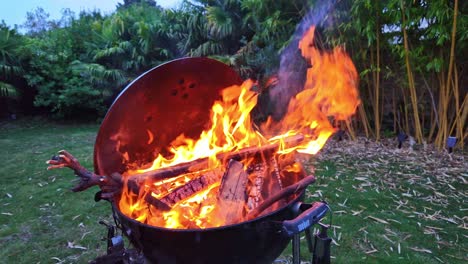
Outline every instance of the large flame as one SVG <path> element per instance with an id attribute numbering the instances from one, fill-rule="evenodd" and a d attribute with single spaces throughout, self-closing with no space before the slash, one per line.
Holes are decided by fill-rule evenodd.
<path id="1" fill-rule="evenodd" d="M 302 55 L 312 66 L 307 71 L 307 77 L 303 90 L 290 100 L 286 114 L 280 121 L 269 120 L 258 129 L 254 127 L 249 114 L 257 103 L 257 93 L 251 90 L 255 84 L 252 80 L 245 81 L 242 85 L 228 87 L 221 91 L 221 100 L 215 102 L 211 110 L 211 127 L 202 132 L 198 141 L 181 135 L 172 142 L 170 150 L 173 156 L 169 158 L 159 155 L 150 166 L 136 170 L 131 170 L 126 173 L 127 178 L 134 174 L 174 165 L 206 157 L 210 158 L 208 168 L 222 168 L 221 161 L 217 159 L 217 154 L 229 152 L 252 146 L 261 146 L 273 141 L 277 141 L 291 135 L 302 134 L 305 138 L 302 144 L 291 149 L 281 149 L 277 151 L 283 153 L 295 150 L 303 153 L 314 154 L 320 150 L 335 130 L 329 119 L 346 120 L 354 113 L 359 103 L 357 85 L 358 81 L 357 72 L 351 60 L 342 48 L 336 48 L 331 51 L 321 51 L 313 45 L 315 29 L 312 25 L 303 37 L 299 44 Z M 220 226 L 225 223 L 216 217 L 215 202 L 219 181 L 185 200 L 180 201 L 167 212 L 162 212 L 147 206 L 143 197 L 149 193 L 156 198 L 161 197 L 187 182 L 198 174 L 194 173 L 163 181 L 146 183 L 138 195 L 132 193 L 125 187 L 119 203 L 120 210 L 126 215 L 143 223 L 170 228 L 203 228 Z M 152 141 L 152 132 L 148 131 L 150 141 Z"/>

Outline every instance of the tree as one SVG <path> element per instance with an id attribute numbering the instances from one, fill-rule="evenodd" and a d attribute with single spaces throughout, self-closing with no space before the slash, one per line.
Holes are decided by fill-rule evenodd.
<path id="1" fill-rule="evenodd" d="M 27 34 L 31 36 L 37 36 L 53 28 L 54 24 L 53 22 L 49 20 L 50 14 L 45 11 L 42 7 L 38 7 L 34 10 L 35 11 L 27 12 L 26 18 L 26 22 L 21 26 L 27 30 Z"/>
<path id="2" fill-rule="evenodd" d="M 33 35 L 27 38 L 23 53 L 28 57 L 28 62 L 24 76 L 28 82 L 29 85 L 36 88 L 38 93 L 35 99 L 34 104 L 39 107 L 45 107 L 58 117 L 84 116 L 83 113 L 90 113 L 92 117 L 97 114 L 101 115 L 105 112 L 104 97 L 102 92 L 91 85 L 90 81 L 85 78 L 82 73 L 74 69 L 72 62 L 84 56 L 87 52 L 86 43 L 83 38 L 89 37 L 90 27 L 95 20 L 88 19 L 92 16 L 80 15 L 83 20 L 81 24 L 73 17 L 70 18 L 71 27 L 56 28 L 42 32 L 40 35 Z"/>
<path id="3" fill-rule="evenodd" d="M 189 1 L 185 1 L 183 6 L 193 14 L 188 21 L 188 32 L 184 41 L 185 51 L 191 56 L 210 56 L 222 61 L 237 69 L 242 76 L 260 79 L 267 73 L 275 71 L 279 65 L 278 52 L 287 45 L 296 25 L 307 11 L 306 2 L 297 0 L 289 1 L 236 0 L 224 1 L 213 1 L 199 0 L 193 4 Z"/>
<path id="4" fill-rule="evenodd" d="M 22 62 L 22 57 L 19 49 L 23 44 L 23 40 L 22 38 L 15 29 L 10 29 L 3 21 L 0 24 L 0 106 L 0 113 L 2 114 L 13 111 L 10 104 L 14 101 L 18 102 L 21 96 L 21 92 L 18 79 L 20 78 L 23 73 Z"/>
<path id="5" fill-rule="evenodd" d="M 157 5 L 155 1 L 153 0 L 124 0 L 123 3 L 118 3 L 116 7 L 117 7 L 118 12 L 119 10 L 120 9 L 129 7 L 134 4 L 145 4 L 152 7 L 156 7 Z"/>

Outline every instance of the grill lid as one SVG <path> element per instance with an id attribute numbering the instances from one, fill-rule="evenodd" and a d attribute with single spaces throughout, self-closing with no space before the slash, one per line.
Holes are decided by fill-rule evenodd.
<path id="1" fill-rule="evenodd" d="M 220 99 L 220 91 L 224 88 L 242 83 L 240 76 L 230 67 L 218 61 L 207 58 L 181 58 L 158 66 L 145 73 L 128 85 L 117 98 L 108 111 L 100 127 L 96 140 L 94 151 L 94 169 L 96 174 L 103 175 L 109 175 L 115 172 L 122 173 L 126 171 L 126 163 L 148 163 L 159 153 L 163 154 L 168 145 L 180 134 L 193 138 L 197 138 L 206 126 L 209 119 L 210 110 L 215 100 Z"/>

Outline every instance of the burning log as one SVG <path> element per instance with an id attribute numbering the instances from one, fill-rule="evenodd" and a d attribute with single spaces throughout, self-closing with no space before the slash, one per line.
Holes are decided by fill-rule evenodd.
<path id="1" fill-rule="evenodd" d="M 247 203 L 247 207 L 251 210 L 257 207 L 265 198 L 270 196 L 278 192 L 282 189 L 282 183 L 277 161 L 275 155 L 270 156 L 265 158 L 266 162 L 259 162 L 251 166 L 252 174 L 252 186 L 249 191 L 249 197 Z M 279 201 L 278 206 L 284 205 L 284 201 Z M 275 210 L 272 207 L 270 211 Z"/>
<path id="2" fill-rule="evenodd" d="M 95 174 L 89 171 L 80 164 L 76 158 L 63 149 L 59 154 L 46 162 L 49 165 L 47 170 L 66 167 L 71 168 L 80 179 L 78 183 L 72 190 L 75 192 L 83 191 L 93 186 L 100 186 L 103 192 L 103 198 L 110 198 L 121 191 L 123 184 L 120 174 L 116 173 L 112 174 L 114 176 L 103 176 Z M 172 166 L 129 176 L 127 183 L 133 193 L 139 194 L 139 186 L 143 185 L 147 180 L 152 181 L 157 181 L 170 178 L 193 171 L 196 168 L 206 168 L 208 164 L 209 158 L 205 157 L 190 162 L 182 163 Z M 277 152 L 282 144 L 286 148 L 296 146 L 304 140 L 304 136 L 300 134 L 286 137 L 282 141 L 259 147 L 249 147 L 237 151 L 217 154 L 217 158 L 221 160 L 239 159 L 260 154 Z"/>
<path id="3" fill-rule="evenodd" d="M 283 189 L 281 178 L 277 160 L 276 161 L 276 156 L 272 156 L 268 161 L 268 173 L 269 177 L 265 177 L 264 186 L 262 190 L 262 194 L 263 200 L 266 198 L 279 192 Z M 285 199 L 281 199 L 277 202 L 275 207 L 272 206 L 265 210 L 269 212 L 273 211 L 287 203 L 283 200 Z"/>
<path id="4" fill-rule="evenodd" d="M 200 177 L 193 179 L 189 181 L 183 185 L 176 188 L 166 195 L 159 199 L 152 195 L 158 191 L 153 188 L 142 189 L 142 185 L 138 185 L 130 179 L 127 182 L 127 187 L 132 193 L 137 194 L 144 193 L 143 199 L 150 205 L 161 211 L 169 211 L 176 204 L 180 201 L 188 198 L 192 196 L 198 192 L 208 187 L 216 182 L 220 180 L 221 171 L 219 170 L 205 171 Z"/>
<path id="5" fill-rule="evenodd" d="M 248 175 L 245 171 L 242 163 L 235 160 L 230 160 L 226 171 L 223 176 L 218 196 L 217 205 L 217 215 L 219 218 L 224 220 L 225 224 L 237 223 L 242 217 L 244 206 L 246 199 L 246 188 L 248 179 Z"/>
<path id="6" fill-rule="evenodd" d="M 157 181 L 169 178 L 194 171 L 194 168 L 204 168 L 208 165 L 209 157 L 201 158 L 190 162 L 182 163 L 169 167 L 154 170 L 139 174 L 131 175 L 132 180 L 138 183 L 142 183 L 148 180 Z M 283 142 L 277 142 L 263 146 L 257 147 L 258 146 L 244 148 L 240 150 L 226 153 L 221 153 L 217 155 L 217 159 L 222 160 L 227 160 L 234 159 L 236 160 L 257 155 L 259 154 L 274 153 L 279 150 L 280 146 L 282 145 L 288 148 L 299 145 L 304 140 L 304 136 L 300 134 L 290 136 L 283 139 Z"/>
<path id="7" fill-rule="evenodd" d="M 267 177 L 267 173 L 268 171 L 264 163 L 257 163 L 252 166 L 252 168 L 253 181 L 249 193 L 249 197 L 247 203 L 248 208 L 251 210 L 257 207 L 258 206 L 262 199 L 262 191 L 265 179 Z"/>
<path id="8" fill-rule="evenodd" d="M 274 156 L 270 158 L 270 172 L 272 173 L 273 177 L 273 182 L 271 185 L 274 187 L 268 188 L 274 192 L 281 190 L 283 188 L 280 174 L 279 167 L 278 163 L 275 156 Z"/>
<path id="9" fill-rule="evenodd" d="M 207 172 L 200 177 L 195 179 L 191 180 L 184 185 L 177 188 L 173 191 L 167 195 L 163 197 L 160 201 L 166 204 L 171 207 L 175 205 L 178 202 L 185 199 L 206 188 L 220 180 L 219 172 L 215 170 L 216 171 L 211 171 Z"/>
<path id="10" fill-rule="evenodd" d="M 49 169 L 68 167 L 72 169 L 79 178 L 79 183 L 71 190 L 75 192 L 82 191 L 96 185 L 102 189 L 97 195 L 95 199 L 112 199 L 120 194 L 124 186 L 127 186 L 129 191 L 137 195 L 144 193 L 143 199 L 150 205 L 161 211 L 167 211 L 180 201 L 189 197 L 220 180 L 221 172 L 209 171 L 177 188 L 162 198 L 155 197 L 151 188 L 145 187 L 146 183 L 155 182 L 188 173 L 196 169 L 200 170 L 207 167 L 209 158 L 203 158 L 189 162 L 134 175 L 128 176 L 125 185 L 121 174 L 114 173 L 109 176 L 103 176 L 95 174 L 87 170 L 67 151 L 61 150 L 58 156 L 48 161 Z M 225 219 L 226 223 L 234 223 L 240 220 L 246 200 L 246 188 L 248 175 L 243 169 L 243 164 L 234 160 L 250 157 L 262 160 L 267 160 L 267 164 L 261 163 L 255 165 L 254 186 L 250 188 L 249 197 L 247 201 L 247 207 L 251 210 L 255 208 L 264 200 L 262 199 L 281 190 L 281 182 L 277 163 L 274 155 L 282 144 L 285 148 L 296 146 L 305 138 L 301 135 L 286 137 L 282 141 L 259 147 L 249 147 L 233 152 L 217 154 L 217 158 L 221 160 L 230 159 L 228 167 L 222 179 L 222 184 L 218 198 L 220 217 Z"/>

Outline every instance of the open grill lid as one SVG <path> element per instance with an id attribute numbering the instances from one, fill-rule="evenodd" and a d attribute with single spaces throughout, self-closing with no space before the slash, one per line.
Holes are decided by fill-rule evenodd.
<path id="1" fill-rule="evenodd" d="M 210 110 L 215 100 L 220 98 L 219 92 L 224 88 L 242 83 L 240 76 L 230 67 L 218 61 L 207 58 L 182 58 L 157 66 L 142 75 L 127 86 L 116 99 L 108 111 L 100 127 L 96 140 L 94 151 L 94 169 L 96 174 L 107 175 L 116 172 L 122 173 L 126 171 L 126 164 L 150 162 L 159 152 L 164 155 L 164 151 L 175 138 L 181 134 L 193 138 L 197 138 L 206 126 L 209 119 Z"/>

